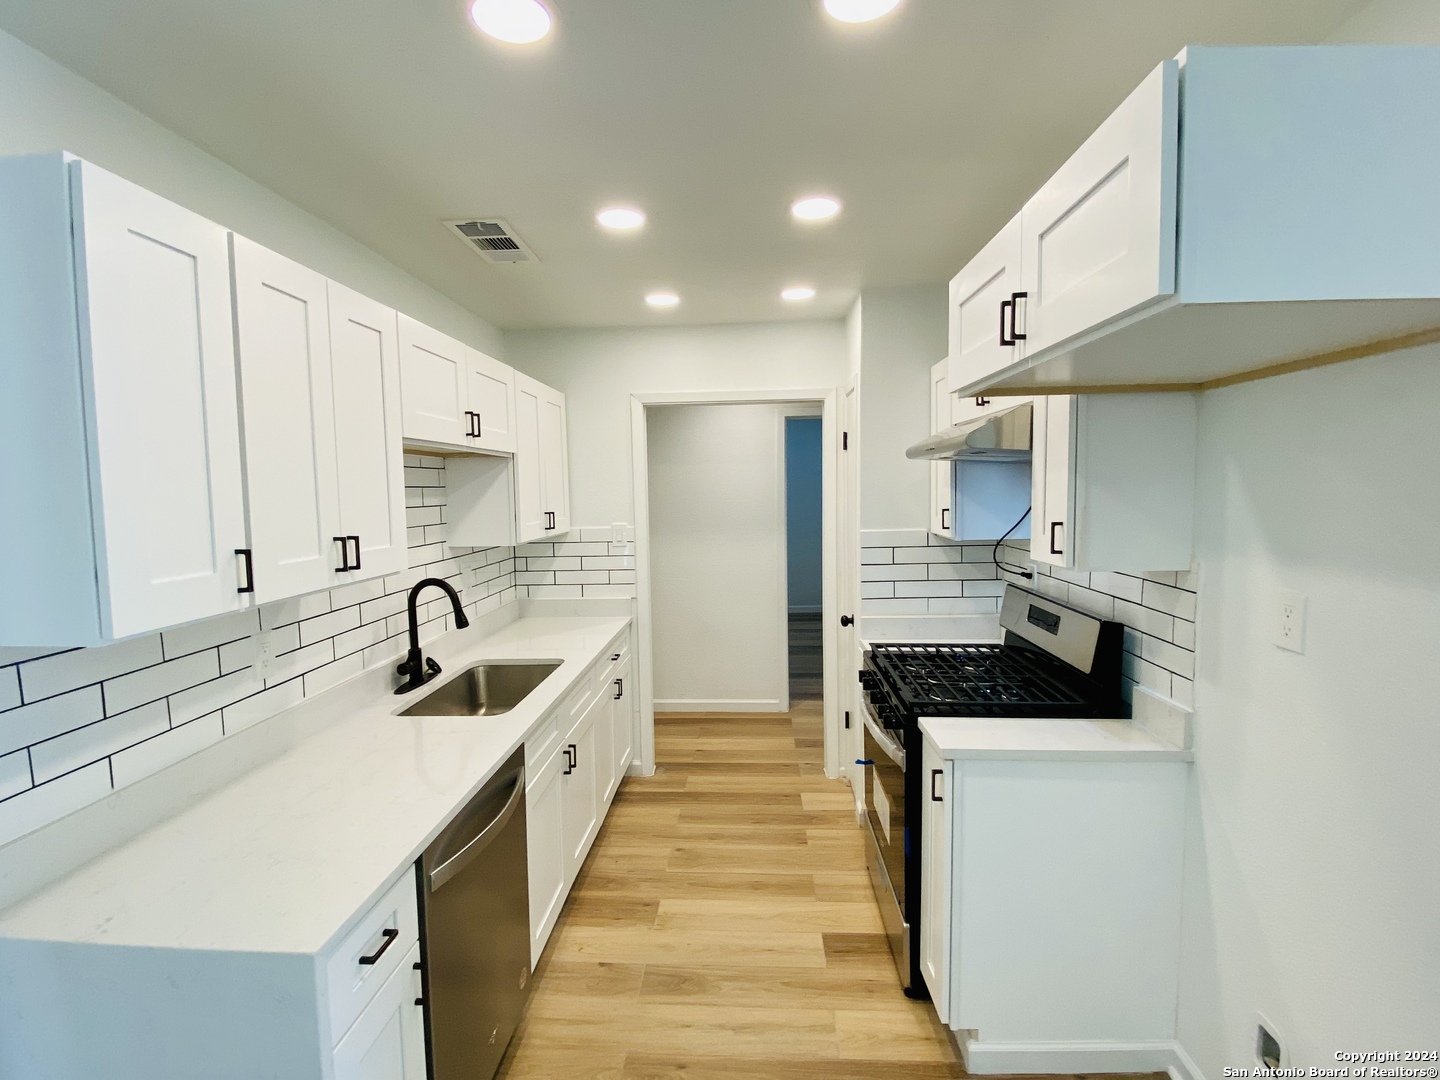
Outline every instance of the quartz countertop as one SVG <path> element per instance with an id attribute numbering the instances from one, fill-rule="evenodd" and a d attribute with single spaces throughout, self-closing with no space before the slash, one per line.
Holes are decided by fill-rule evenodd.
<path id="1" fill-rule="evenodd" d="M 628 625 L 624 617 L 526 617 L 487 636 L 456 630 L 426 648 L 442 659 L 446 673 L 426 688 L 401 698 L 360 679 L 323 696 L 344 705 L 346 716 L 169 819 L 98 857 L 0 914 L 0 937 L 147 947 L 314 954 L 347 928 L 425 848 Z M 512 711 L 495 717 L 402 717 L 395 714 L 464 666 L 482 659 L 558 659 L 562 665 Z"/>
<path id="2" fill-rule="evenodd" d="M 1165 742 L 1142 727 L 1125 720 L 978 718 L 927 718 L 920 721 L 922 732 L 934 743 L 943 759 L 964 759 L 1128 761 L 1141 760 L 1191 761 L 1193 753 Z"/>

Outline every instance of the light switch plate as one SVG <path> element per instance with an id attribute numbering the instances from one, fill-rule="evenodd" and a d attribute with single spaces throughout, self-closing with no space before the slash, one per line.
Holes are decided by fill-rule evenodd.
<path id="1" fill-rule="evenodd" d="M 1277 647 L 1301 654 L 1305 652 L 1305 638 L 1308 598 L 1303 594 L 1295 592 L 1283 592 L 1279 594 L 1276 611 L 1276 627 L 1274 643 Z"/>

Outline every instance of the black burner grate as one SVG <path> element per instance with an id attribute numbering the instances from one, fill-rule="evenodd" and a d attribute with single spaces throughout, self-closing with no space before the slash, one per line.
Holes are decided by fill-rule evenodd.
<path id="1" fill-rule="evenodd" d="M 1065 713 L 1088 706 L 1087 697 L 1046 671 L 1042 658 L 1003 645 L 876 645 L 872 648 L 877 667 L 893 685 L 905 707 L 919 714 L 940 715 L 951 713 L 959 715 Z"/>

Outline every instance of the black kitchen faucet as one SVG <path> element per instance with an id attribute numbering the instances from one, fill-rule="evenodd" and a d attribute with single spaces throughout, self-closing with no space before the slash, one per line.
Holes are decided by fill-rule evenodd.
<path id="1" fill-rule="evenodd" d="M 410 590 L 408 601 L 408 623 L 409 645 L 407 658 L 397 666 L 397 674 L 404 676 L 406 681 L 394 691 L 397 695 L 407 693 L 422 686 L 441 673 L 441 666 L 432 658 L 425 658 L 420 648 L 418 636 L 417 601 L 419 594 L 426 588 L 432 586 L 440 588 L 449 596 L 454 612 L 456 629 L 466 629 L 469 625 L 469 621 L 463 610 L 460 598 L 453 587 L 443 580 L 434 577 L 421 580 Z"/>

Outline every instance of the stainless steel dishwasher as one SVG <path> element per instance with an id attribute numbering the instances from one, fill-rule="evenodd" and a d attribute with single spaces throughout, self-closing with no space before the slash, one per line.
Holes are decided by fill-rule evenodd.
<path id="1" fill-rule="evenodd" d="M 422 857 L 423 970 L 431 1080 L 491 1080 L 523 1013 L 530 985 L 530 947 L 524 751 L 521 746 L 434 841 Z"/>

